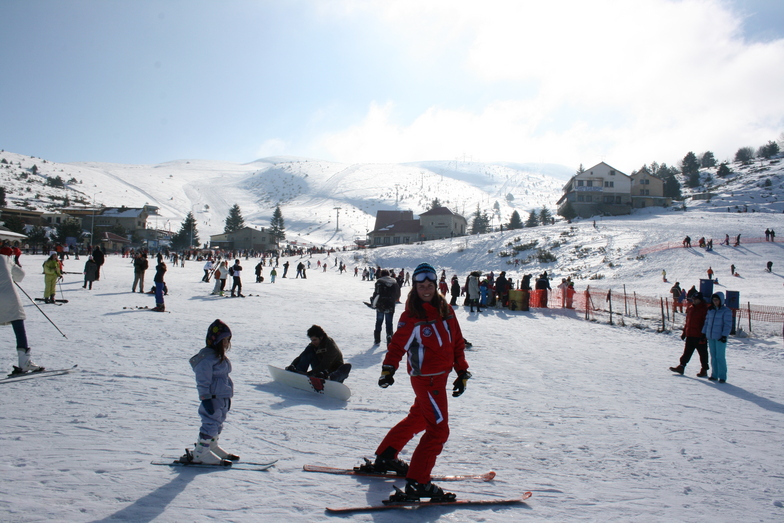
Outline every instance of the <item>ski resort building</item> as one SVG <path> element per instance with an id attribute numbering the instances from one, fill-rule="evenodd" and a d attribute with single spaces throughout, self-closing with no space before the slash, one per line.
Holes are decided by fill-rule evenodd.
<path id="1" fill-rule="evenodd" d="M 259 230 L 249 227 L 245 227 L 237 231 L 210 236 L 210 248 L 215 249 L 221 249 L 231 251 L 253 250 L 259 252 L 264 252 L 278 248 L 277 244 L 273 241 L 268 231 L 263 228 Z"/>
<path id="2" fill-rule="evenodd" d="M 371 246 L 379 246 L 414 243 L 420 241 L 440 239 L 465 235 L 467 227 L 466 219 L 444 207 L 436 207 L 420 215 L 419 219 L 414 219 L 412 211 L 378 211 L 374 228 L 368 235 L 368 241 Z"/>
<path id="3" fill-rule="evenodd" d="M 570 205 L 578 216 L 585 218 L 598 215 L 617 215 L 630 214 L 632 209 L 655 205 L 664 206 L 671 204 L 671 199 L 663 197 L 663 180 L 643 170 L 631 177 L 605 163 L 601 163 L 576 174 L 567 182 L 563 189 L 563 194 L 557 203 L 559 214 L 563 214 L 566 206 Z"/>

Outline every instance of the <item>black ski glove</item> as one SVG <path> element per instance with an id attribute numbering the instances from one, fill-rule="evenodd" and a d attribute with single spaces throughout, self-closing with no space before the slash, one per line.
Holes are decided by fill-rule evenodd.
<path id="1" fill-rule="evenodd" d="M 209 415 L 213 415 L 215 411 L 213 404 L 212 399 L 203 399 L 201 402 L 205 410 Z"/>
<path id="2" fill-rule="evenodd" d="M 681 340 L 685 340 L 686 338 L 685 332 L 684 334 L 683 334 L 680 336 Z"/>
<path id="3" fill-rule="evenodd" d="M 453 397 L 457 397 L 463 394 L 465 390 L 467 381 L 473 376 L 469 371 L 465 370 L 458 374 L 458 376 L 452 385 L 454 385 L 452 395 Z"/>
<path id="4" fill-rule="evenodd" d="M 381 375 L 378 381 L 378 385 L 382 388 L 386 388 L 394 383 L 394 376 L 396 369 L 391 365 L 383 365 Z"/>
<path id="5" fill-rule="evenodd" d="M 725 336 L 723 336 L 719 338 L 719 341 L 723 343 L 726 343 L 727 341 L 727 337 Z"/>

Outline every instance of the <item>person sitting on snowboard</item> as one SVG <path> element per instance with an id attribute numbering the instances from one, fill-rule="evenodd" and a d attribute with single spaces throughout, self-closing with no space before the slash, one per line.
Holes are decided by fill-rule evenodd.
<path id="1" fill-rule="evenodd" d="M 303 351 L 286 369 L 286 370 L 342 383 L 348 376 L 352 365 L 344 362 L 342 353 L 332 338 L 331 339 L 319 325 L 313 325 L 306 331 L 311 342 Z"/>

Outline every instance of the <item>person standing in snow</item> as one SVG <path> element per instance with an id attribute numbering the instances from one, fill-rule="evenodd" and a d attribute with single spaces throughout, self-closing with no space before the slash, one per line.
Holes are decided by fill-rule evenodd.
<path id="1" fill-rule="evenodd" d="M 214 281 L 214 286 L 211 295 L 222 295 L 223 289 L 225 285 L 225 274 L 228 270 L 226 261 L 222 261 L 218 263 L 218 264 L 213 273 Z"/>
<path id="2" fill-rule="evenodd" d="M 724 295 L 721 291 L 712 295 L 711 302 L 712 303 L 707 312 L 705 322 L 703 326 L 702 332 L 707 339 L 710 356 L 711 375 L 708 379 L 712 381 L 718 380 L 721 383 L 725 383 L 727 376 L 726 349 L 727 341 L 727 337 L 730 333 L 732 326 L 732 311 L 724 304 Z"/>
<path id="3" fill-rule="evenodd" d="M 376 345 L 380 344 L 380 339 L 382 323 L 385 323 L 386 331 L 386 342 L 389 342 L 393 333 L 393 318 L 396 304 L 399 300 L 401 292 L 398 282 L 390 276 L 390 272 L 386 269 L 382 269 L 374 287 L 374 292 L 370 299 L 370 302 L 376 310 L 376 320 L 374 332 L 374 342 Z"/>
<path id="4" fill-rule="evenodd" d="M 36 365 L 31 359 L 31 350 L 28 345 L 24 321 L 26 317 L 22 303 L 16 289 L 16 284 L 24 279 L 25 273 L 21 266 L 14 262 L 11 255 L 0 254 L 0 324 L 11 324 L 16 338 L 18 361 L 18 365 L 13 367 L 12 374 L 19 374 L 27 372 L 36 372 L 45 370 L 43 366 Z"/>
<path id="5" fill-rule="evenodd" d="M 232 365 L 226 354 L 230 350 L 232 333 L 227 325 L 217 318 L 209 327 L 206 337 L 206 346 L 190 359 L 189 362 L 195 374 L 196 384 L 200 402 L 198 411 L 201 421 L 198 439 L 193 452 L 188 451 L 180 460 L 185 462 L 221 465 L 231 465 L 225 460 L 238 461 L 240 456 L 227 452 L 219 446 L 218 440 L 231 405 L 234 389 L 230 376 Z"/>
<path id="6" fill-rule="evenodd" d="M 47 303 L 55 303 L 56 285 L 57 281 L 62 277 L 62 269 L 56 251 L 51 251 L 49 258 L 43 263 L 43 268 L 45 279 L 44 302 Z"/>
<path id="7" fill-rule="evenodd" d="M 451 297 L 450 306 L 457 306 L 457 300 L 461 293 L 461 287 L 456 273 L 451 279 L 450 291 Z"/>
<path id="8" fill-rule="evenodd" d="M 289 261 L 285 261 L 283 265 L 284 271 L 282 277 L 282 278 L 286 278 L 289 267 L 290 266 Z M 326 264 L 325 267 L 326 269 Z"/>
<path id="9" fill-rule="evenodd" d="M 256 283 L 262 283 L 263 281 L 263 258 L 255 267 Z"/>
<path id="10" fill-rule="evenodd" d="M 270 280 L 274 285 L 277 275 L 277 270 L 273 267 L 270 272 Z"/>
<path id="11" fill-rule="evenodd" d="M 380 387 L 386 388 L 395 383 L 394 375 L 404 354 L 408 354 L 407 369 L 416 398 L 407 416 L 390 430 L 377 448 L 375 462 L 368 465 L 376 472 L 393 472 L 406 477 L 405 496 L 411 499 L 454 500 L 454 494 L 446 493 L 431 481 L 431 471 L 449 436 L 449 421 L 446 383 L 453 368 L 458 373 L 453 385 L 452 397 L 463 395 L 471 375 L 464 355 L 465 341 L 453 309 L 437 291 L 437 273 L 429 263 L 420 263 L 413 272 L 413 286 L 408 296 L 405 309 L 400 318 L 398 327 L 389 344 L 378 383 Z M 415 434 L 425 431 L 411 457 L 410 466 L 397 456 Z"/>
<path id="12" fill-rule="evenodd" d="M 501 307 L 508 307 L 508 296 L 510 285 L 510 281 L 506 277 L 506 272 L 501 270 L 500 276 L 496 279 L 495 290 L 497 295 L 497 299 Z"/>
<path id="13" fill-rule="evenodd" d="M 95 280 L 97 275 L 98 267 L 94 260 L 92 256 L 89 256 L 85 264 L 83 272 L 84 274 L 84 283 L 83 288 L 89 288 L 89 290 L 92 290 L 92 285 Z"/>
<path id="14" fill-rule="evenodd" d="M 231 297 L 235 297 L 235 288 L 237 292 L 236 297 L 245 297 L 241 292 L 242 288 L 241 276 L 242 268 L 240 264 L 240 260 L 236 258 L 235 264 L 231 267 L 229 271 L 233 278 L 233 284 L 231 290 Z"/>
<path id="15" fill-rule="evenodd" d="M 156 273 L 154 278 L 155 288 L 155 295 L 156 305 L 152 310 L 160 312 L 165 312 L 164 296 L 164 287 L 165 289 L 164 275 L 167 270 L 167 266 L 159 254 L 158 260 L 158 264 L 156 267 Z"/>
<path id="16" fill-rule="evenodd" d="M 701 292 L 695 292 L 689 297 L 686 309 L 686 318 L 681 337 L 685 342 L 683 353 L 678 366 L 668 368 L 672 371 L 682 375 L 695 350 L 698 352 L 701 364 L 701 369 L 696 377 L 707 377 L 707 372 L 709 369 L 709 358 L 708 354 L 707 341 L 702 331 L 708 310 L 708 305 L 705 301 Z"/>
<path id="17" fill-rule="evenodd" d="M 132 287 L 132 292 L 136 292 L 137 283 L 139 286 L 139 292 L 144 293 L 144 281 L 145 273 L 149 266 L 146 254 L 144 253 L 138 253 L 134 259 L 133 263 L 134 271 L 134 281 Z"/>
<path id="18" fill-rule="evenodd" d="M 480 299 L 480 291 L 479 278 L 480 274 L 477 270 L 470 273 L 468 278 L 467 289 L 468 300 L 470 305 L 470 312 L 474 312 L 474 304 L 477 308 L 477 312 L 481 312 Z"/>

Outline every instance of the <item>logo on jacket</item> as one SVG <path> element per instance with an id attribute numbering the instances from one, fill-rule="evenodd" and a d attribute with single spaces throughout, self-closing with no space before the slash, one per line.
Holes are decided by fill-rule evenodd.
<path id="1" fill-rule="evenodd" d="M 432 336 L 433 332 L 431 327 L 428 326 L 423 328 L 422 331 L 423 336 L 427 337 Z"/>

